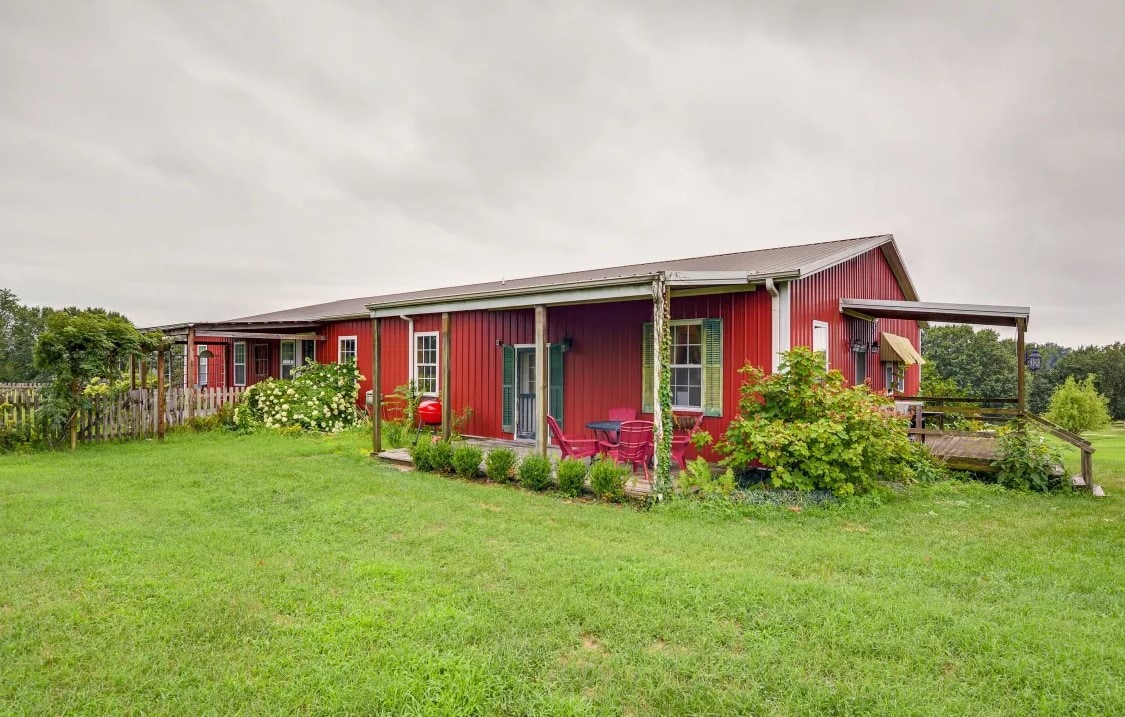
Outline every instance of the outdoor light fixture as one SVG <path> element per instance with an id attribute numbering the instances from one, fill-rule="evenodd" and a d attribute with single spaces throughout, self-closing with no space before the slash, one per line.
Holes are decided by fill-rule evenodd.
<path id="1" fill-rule="evenodd" d="M 1027 354 L 1025 358 L 1025 365 L 1030 371 L 1034 372 L 1040 369 L 1042 365 L 1042 356 L 1038 349 L 1032 348 Z"/>
<path id="2" fill-rule="evenodd" d="M 573 339 L 568 337 L 564 337 L 561 342 L 561 349 L 563 353 L 569 352 L 573 347 Z"/>

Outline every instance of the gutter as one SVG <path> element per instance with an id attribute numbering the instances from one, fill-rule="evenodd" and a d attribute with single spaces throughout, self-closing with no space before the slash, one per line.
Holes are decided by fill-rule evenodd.
<path id="1" fill-rule="evenodd" d="M 781 300 L 780 293 L 775 284 L 773 277 L 766 277 L 764 285 L 771 298 L 771 353 L 772 357 L 771 364 L 772 372 L 777 373 L 780 367 L 781 309 Z"/>

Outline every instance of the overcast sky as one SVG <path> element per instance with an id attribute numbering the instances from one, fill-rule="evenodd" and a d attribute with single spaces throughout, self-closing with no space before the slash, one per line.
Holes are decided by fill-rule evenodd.
<path id="1" fill-rule="evenodd" d="M 1031 339 L 1073 344 L 1125 340 L 1125 14 L 1120 2 L 953 1 L 908 3 L 853 0 L 589 3 L 272 0 L 268 2 L 72 2 L 0 0 L 0 282 L 30 304 L 107 306 L 125 312 L 139 324 L 219 319 L 342 298 L 559 271 L 885 233 L 895 233 L 923 299 L 1032 306 Z"/>

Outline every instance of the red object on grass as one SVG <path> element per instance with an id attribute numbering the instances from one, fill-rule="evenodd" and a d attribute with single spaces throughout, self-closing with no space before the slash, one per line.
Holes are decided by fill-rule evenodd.
<path id="1" fill-rule="evenodd" d="M 420 401 L 417 411 L 420 425 L 440 425 L 442 422 L 442 407 L 440 401 L 431 399 Z"/>
<path id="2" fill-rule="evenodd" d="M 580 439 L 568 438 L 563 435 L 554 417 L 548 415 L 547 420 L 550 431 L 561 452 L 562 458 L 569 458 L 579 459 L 591 457 L 597 453 L 598 441 L 594 439 Z"/>

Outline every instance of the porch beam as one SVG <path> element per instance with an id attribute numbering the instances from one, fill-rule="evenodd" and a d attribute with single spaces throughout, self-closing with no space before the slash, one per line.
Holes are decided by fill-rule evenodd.
<path id="1" fill-rule="evenodd" d="M 1017 333 L 1017 393 L 1018 409 L 1022 414 L 1026 409 L 1026 379 L 1025 356 L 1025 343 L 1026 319 L 1018 319 L 1016 323 Z"/>
<path id="2" fill-rule="evenodd" d="M 670 289 L 662 276 L 658 276 L 651 286 L 653 305 L 653 424 L 654 454 L 655 458 L 653 491 L 660 494 L 670 488 L 671 443 L 670 436 L 672 415 L 665 410 L 671 407 L 665 405 L 667 401 L 663 388 L 665 384 L 666 361 L 670 358 L 665 355 L 665 339 L 670 313 Z"/>
<path id="3" fill-rule="evenodd" d="M 440 390 L 442 418 L 442 440 L 449 440 L 451 436 L 451 421 L 452 417 L 451 394 L 451 320 L 449 312 L 443 312 L 441 318 L 441 354 L 440 358 L 441 368 L 441 383 Z"/>
<path id="4" fill-rule="evenodd" d="M 325 335 L 314 332 L 288 333 L 219 331 L 208 331 L 202 334 L 207 338 L 224 338 L 268 340 L 274 339 L 279 340 L 316 340 L 321 341 L 325 340 Z M 206 340 L 196 341 L 197 344 L 209 344 L 218 345 L 224 344 L 228 342 L 210 341 Z"/>
<path id="5" fill-rule="evenodd" d="M 535 382 L 536 432 L 536 452 L 544 458 L 547 454 L 548 438 L 547 433 L 548 397 L 547 388 L 548 366 L 547 341 L 547 317 L 545 304 L 535 305 L 534 313 L 535 333 Z"/>
<path id="6" fill-rule="evenodd" d="M 562 289 L 544 292 L 531 292 L 514 295 L 459 299 L 426 303 L 371 305 L 371 316 L 385 318 L 403 315 L 420 315 L 459 311 L 527 308 L 532 306 L 545 305 L 592 303 L 633 299 L 649 297 L 650 291 L 650 279 L 633 284 L 577 289 Z"/>
<path id="7" fill-rule="evenodd" d="M 195 412 L 194 388 L 195 382 L 196 349 L 195 338 L 195 327 L 189 327 L 187 333 L 186 355 L 185 362 L 185 394 L 187 405 L 187 409 L 186 416 L 189 421 L 194 418 Z"/>
<path id="8" fill-rule="evenodd" d="M 371 378 L 372 382 L 372 457 L 377 456 L 381 451 L 381 397 L 380 326 L 380 319 L 375 318 L 371 320 L 372 352 Z"/>

